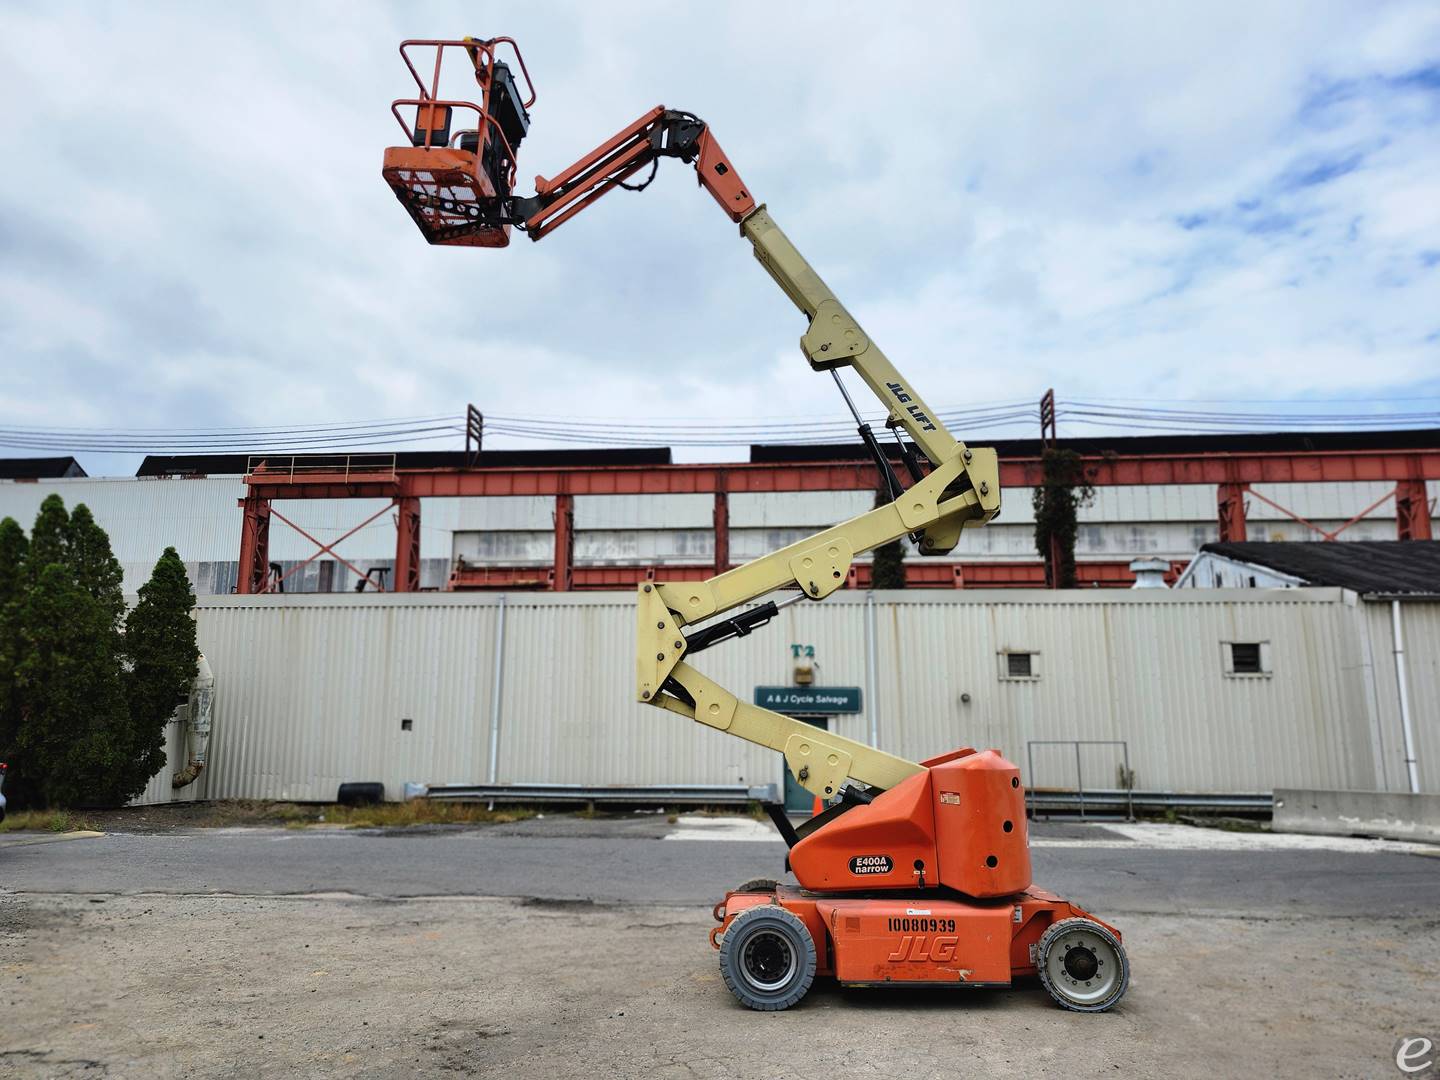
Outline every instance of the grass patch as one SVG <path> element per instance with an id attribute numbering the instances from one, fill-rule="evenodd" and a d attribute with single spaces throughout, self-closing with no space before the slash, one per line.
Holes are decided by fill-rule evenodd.
<path id="1" fill-rule="evenodd" d="M 491 824 L 513 822 L 533 818 L 539 811 L 528 807 L 504 807 L 491 810 L 484 803 L 451 803 L 416 799 L 401 803 L 382 803 L 371 806 L 351 807 L 332 805 L 324 808 L 324 822 L 355 827 L 401 827 L 440 824 Z"/>
<path id="2" fill-rule="evenodd" d="M 321 825 L 364 828 L 398 828 L 429 825 L 497 824 L 522 820 L 535 816 L 538 811 L 527 807 L 507 807 L 490 810 L 484 803 L 456 803 L 413 800 L 401 803 L 382 803 L 370 806 L 351 807 L 335 804 L 270 803 L 245 801 L 217 803 L 204 821 L 195 824 L 233 826 L 242 825 L 282 825 L 289 830 Z"/>
<path id="3" fill-rule="evenodd" d="M 0 832 L 29 831 L 46 831 L 60 833 L 81 830 L 97 830 L 95 824 L 78 813 L 64 810 L 32 810 L 30 811 L 18 811 L 8 815 L 0 825 Z"/>

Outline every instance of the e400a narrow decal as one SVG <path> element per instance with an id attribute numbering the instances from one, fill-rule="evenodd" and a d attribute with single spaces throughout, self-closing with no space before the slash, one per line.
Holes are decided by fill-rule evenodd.
<path id="1" fill-rule="evenodd" d="M 852 857 L 849 861 L 849 866 L 852 873 L 858 875 L 888 874 L 893 868 L 893 861 L 889 855 L 864 855 Z"/>

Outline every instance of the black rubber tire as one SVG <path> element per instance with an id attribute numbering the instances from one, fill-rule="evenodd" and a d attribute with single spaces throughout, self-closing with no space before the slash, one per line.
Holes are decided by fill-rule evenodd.
<path id="1" fill-rule="evenodd" d="M 742 1005 L 757 1011 L 777 1011 L 790 1008 L 804 997 L 813 983 L 817 961 L 815 944 L 803 920 L 779 905 L 765 905 L 748 909 L 733 919 L 721 938 L 720 969 L 726 985 Z M 747 946 L 767 946 L 774 955 L 777 946 L 787 968 L 780 978 L 768 984 L 756 976 L 753 962 L 747 962 Z"/>
<path id="2" fill-rule="evenodd" d="M 732 891 L 740 893 L 754 892 L 775 893 L 779 883 L 774 879 L 764 878 L 757 878 L 748 881 Z"/>
<path id="3" fill-rule="evenodd" d="M 347 782 L 339 785 L 336 802 L 348 806 L 361 806 L 378 804 L 384 801 L 385 790 L 382 782 Z"/>
<path id="4" fill-rule="evenodd" d="M 1106 1012 L 1120 1001 L 1128 989 L 1129 973 L 1128 959 L 1122 944 L 1107 928 L 1090 919 L 1073 917 L 1054 922 L 1042 936 L 1037 946 L 1036 956 L 1038 973 L 1042 984 L 1055 1002 L 1067 1010 L 1090 1013 Z M 1061 988 L 1054 985 L 1049 973 L 1047 959 L 1051 947 L 1058 938 L 1074 929 L 1082 929 L 1098 937 L 1112 948 L 1120 964 L 1120 974 L 1115 986 L 1104 998 L 1092 1003 L 1081 1003 L 1068 999 Z"/>

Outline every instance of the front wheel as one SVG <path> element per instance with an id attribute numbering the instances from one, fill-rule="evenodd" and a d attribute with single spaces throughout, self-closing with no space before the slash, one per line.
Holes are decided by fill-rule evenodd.
<path id="1" fill-rule="evenodd" d="M 1114 1006 L 1127 991 L 1129 975 L 1128 959 L 1120 942 L 1107 928 L 1092 920 L 1078 917 L 1059 920 L 1048 928 L 1038 943 L 1036 961 L 1041 982 L 1056 1002 L 1066 1009 L 1085 1012 L 1103 1012 Z"/>
<path id="2" fill-rule="evenodd" d="M 778 904 L 748 908 L 734 918 L 723 934 L 720 951 L 720 969 L 726 985 L 743 1005 L 754 1010 L 773 1011 L 786 1009 L 801 1001 L 813 983 L 817 961 L 815 944 L 803 920 Z"/>

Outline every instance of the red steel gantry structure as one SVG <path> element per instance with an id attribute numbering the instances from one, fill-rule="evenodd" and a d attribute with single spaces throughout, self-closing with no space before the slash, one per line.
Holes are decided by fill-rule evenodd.
<path id="1" fill-rule="evenodd" d="M 728 495 L 741 492 L 874 491 L 880 478 L 869 462 L 615 465 L 548 467 L 395 468 L 394 464 L 374 464 L 371 460 L 308 466 L 304 458 L 282 458 L 253 465 L 247 475 L 237 592 L 256 593 L 271 590 L 268 544 L 271 517 L 298 530 L 318 547 L 307 562 L 329 553 L 362 577 L 368 576 L 334 551 L 345 538 L 392 509 L 398 530 L 392 591 L 419 591 L 421 499 L 432 497 L 541 496 L 555 499 L 555 560 L 549 572 L 517 567 L 473 567 L 456 575 L 456 588 L 626 589 L 654 574 L 653 566 L 576 567 L 574 561 L 574 497 L 582 495 L 709 494 L 714 497 L 715 573 L 730 569 Z M 1329 539 L 1394 498 L 1398 540 L 1433 539 L 1425 481 L 1440 480 L 1440 448 L 1267 452 L 1125 453 L 1084 455 L 1085 472 L 1092 485 L 1210 485 L 1216 488 L 1219 540 L 1246 540 L 1246 498 L 1258 498 Z M 1395 485 L 1390 492 L 1330 533 L 1251 488 L 1257 483 L 1382 482 Z M 1044 563 L 1029 561 L 906 564 L 910 587 L 1044 587 Z M 378 499 L 389 500 L 386 506 L 337 540 L 323 544 L 284 517 L 271 503 L 296 499 Z M 1127 560 L 1076 564 L 1081 585 L 1127 587 L 1134 579 Z M 1001 459 L 1001 482 L 1005 487 L 1034 486 L 1042 480 L 1039 457 Z M 851 586 L 867 586 L 869 566 L 853 567 Z"/>

